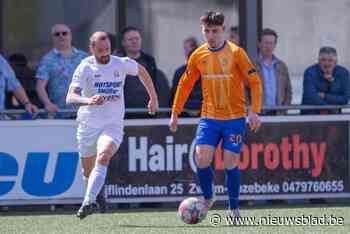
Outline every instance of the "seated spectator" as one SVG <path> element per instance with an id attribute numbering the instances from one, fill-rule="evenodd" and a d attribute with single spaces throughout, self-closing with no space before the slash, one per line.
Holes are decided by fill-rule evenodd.
<path id="1" fill-rule="evenodd" d="M 9 62 L 15 73 L 16 77 L 20 82 L 22 86 L 26 92 L 30 101 L 35 105 L 39 107 L 41 107 L 41 103 L 37 95 L 36 90 L 36 86 L 35 71 L 28 67 L 28 63 L 27 59 L 24 54 L 18 53 L 16 53 L 9 56 Z M 9 92 L 9 103 L 8 101 L 9 106 L 6 108 L 15 109 L 22 109 L 24 108 L 15 97 L 12 92 Z"/>
<path id="2" fill-rule="evenodd" d="M 157 77 L 157 66 L 155 60 L 153 56 L 149 55 L 142 51 L 142 39 L 141 35 L 140 30 L 134 27 L 127 27 L 121 32 L 123 50 L 121 52 L 118 56 L 126 56 L 131 58 L 135 60 L 139 63 L 144 66 L 150 75 L 157 92 L 159 92 L 159 87 Z M 140 82 L 137 76 L 130 76 L 128 75 L 125 80 L 124 92 L 125 98 L 125 104 L 126 108 L 146 108 L 148 101 L 148 96 L 146 91 L 144 87 Z M 149 117 L 148 113 L 141 114 L 126 113 L 126 118 L 142 118 Z M 137 96 L 134 95 L 137 94 Z"/>
<path id="3" fill-rule="evenodd" d="M 13 70 L 11 67 L 4 58 L 0 55 L 0 114 L 5 108 L 4 109 L 5 99 L 5 89 L 9 89 L 8 90 L 13 92 L 16 97 L 23 106 L 26 111 L 31 115 L 36 113 L 38 110 L 36 106 L 32 104 L 27 95 L 21 84 L 17 79 Z M 0 115 L 0 119 L 4 119 L 4 115 Z"/>
<path id="4" fill-rule="evenodd" d="M 255 62 L 258 71 L 262 80 L 263 90 L 263 105 L 271 107 L 278 105 L 290 105 L 292 97 L 292 90 L 291 83 L 287 66 L 282 60 L 275 56 L 274 51 L 276 47 L 277 43 L 278 35 L 274 30 L 266 28 L 262 32 L 259 38 L 259 54 Z M 263 111 L 263 114 L 267 115 L 271 115 L 280 114 L 286 113 L 286 111 Z"/>
<path id="5" fill-rule="evenodd" d="M 230 27 L 229 31 L 228 40 L 236 44 L 237 45 L 239 45 L 239 33 L 238 28 L 237 26 L 234 26 Z"/>
<path id="6" fill-rule="evenodd" d="M 345 105 L 348 103 L 350 96 L 350 90 L 349 71 L 345 68 L 337 64 L 337 53 L 335 48 L 331 47 L 321 47 L 319 53 L 318 63 L 311 66 L 305 70 L 304 75 L 302 105 Z M 338 110 L 302 110 L 301 114 L 334 114 L 342 112 Z"/>
<path id="7" fill-rule="evenodd" d="M 199 117 L 200 115 L 201 108 L 202 104 L 202 100 L 201 81 L 199 78 L 196 82 L 194 87 L 186 103 L 185 102 L 184 110 L 182 114 L 183 117 Z M 173 77 L 172 84 L 170 101 L 172 105 L 176 92 L 178 84 L 183 74 L 186 70 L 186 64 L 185 64 L 176 69 L 176 70 Z M 183 43 L 183 47 L 185 56 L 186 58 L 186 63 L 194 50 L 198 47 L 198 43 L 196 39 L 194 37 L 190 37 L 186 39 L 185 39 Z"/>
<path id="8" fill-rule="evenodd" d="M 49 112 L 49 117 L 64 118 L 73 117 L 69 114 L 64 114 L 56 115 L 56 113 L 63 109 L 75 109 L 70 105 L 66 105 L 66 97 L 73 74 L 76 68 L 84 58 L 88 56 L 88 54 L 82 51 L 77 49 L 72 46 L 72 34 L 70 29 L 67 25 L 61 24 L 57 24 L 52 27 L 51 34 L 53 42 L 53 49 L 42 58 L 36 74 L 37 81 L 36 86 L 37 93 L 43 104 L 45 109 Z"/>

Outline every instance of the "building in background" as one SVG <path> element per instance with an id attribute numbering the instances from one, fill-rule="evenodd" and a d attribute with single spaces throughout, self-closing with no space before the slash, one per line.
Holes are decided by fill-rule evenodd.
<path id="1" fill-rule="evenodd" d="M 142 28 L 144 51 L 153 54 L 160 68 L 164 72 L 170 83 L 172 75 L 183 59 L 181 41 L 188 36 L 195 36 L 200 39 L 199 17 L 208 9 L 221 10 L 225 15 L 228 28 L 233 25 L 240 25 L 240 34 L 243 19 L 240 24 L 240 3 L 246 4 L 248 0 L 105 0 L 60 0 L 56 1 L 36 0 L 27 1 L 19 0 L 0 1 L 1 16 L 0 33 L 0 44 L 3 54 L 7 55 L 19 52 L 24 53 L 29 61 L 29 66 L 35 68 L 40 60 L 41 56 L 49 50 L 50 42 L 49 33 L 51 25 L 60 22 L 68 24 L 75 36 L 73 43 L 79 48 L 87 50 L 88 46 L 88 36 L 92 32 L 98 30 L 104 30 L 119 38 L 118 34 L 122 26 L 130 25 Z M 283 0 L 249 0 L 259 2 L 261 6 L 258 13 L 262 15 L 262 26 L 276 29 L 280 34 L 279 45 L 276 51 L 288 65 L 292 80 L 293 92 L 293 103 L 297 104 L 301 102 L 302 84 L 302 75 L 304 67 L 315 62 L 318 50 L 322 46 L 334 46 L 339 52 L 339 58 L 345 66 L 350 66 L 350 55 L 347 40 L 350 36 L 350 31 L 347 26 L 350 19 L 350 0 L 329 1 L 325 0 L 301 0 L 294 2 Z M 245 28 L 246 36 L 258 32 Z M 245 37 L 241 37 L 243 44 Z"/>

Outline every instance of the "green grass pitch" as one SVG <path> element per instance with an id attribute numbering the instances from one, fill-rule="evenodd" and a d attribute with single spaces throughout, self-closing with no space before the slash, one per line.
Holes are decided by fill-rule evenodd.
<path id="1" fill-rule="evenodd" d="M 304 233 L 350 233 L 350 207 L 340 205 L 334 206 L 316 205 L 295 206 L 291 205 L 287 207 L 276 207 L 270 206 L 241 208 L 241 216 L 259 217 L 266 216 L 291 216 L 310 215 L 315 216 L 332 215 L 344 218 L 344 225 L 338 226 L 255 226 L 251 225 L 245 226 L 231 226 L 227 225 L 223 222 L 217 226 L 212 226 L 207 219 L 201 223 L 196 225 L 187 225 L 183 223 L 178 216 L 176 210 L 151 209 L 115 210 L 105 214 L 94 214 L 83 220 L 76 218 L 73 212 L 52 212 L 48 213 L 26 212 L 12 212 L 8 213 L 4 212 L 0 212 L 0 233 L 3 234 L 21 233 L 26 234 L 33 233 L 38 234 L 61 233 L 77 233 L 81 234 L 90 233 L 101 233 L 105 234 L 112 233 L 139 233 L 143 234 L 184 233 L 198 233 L 202 234 L 223 233 L 295 233 L 299 234 Z M 215 214 L 225 215 L 225 210 L 211 210 L 207 216 Z"/>

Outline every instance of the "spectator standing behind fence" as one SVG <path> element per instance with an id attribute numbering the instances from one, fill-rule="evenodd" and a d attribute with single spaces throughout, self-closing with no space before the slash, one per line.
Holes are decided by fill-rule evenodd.
<path id="1" fill-rule="evenodd" d="M 73 107 L 65 104 L 65 100 L 74 71 L 80 63 L 88 54 L 82 51 L 77 49 L 72 46 L 72 34 L 70 29 L 67 25 L 61 24 L 57 24 L 52 27 L 51 34 L 53 42 L 53 49 L 43 57 L 38 68 L 36 75 L 37 80 L 36 89 L 39 97 L 45 108 L 50 114 L 50 116 L 62 117 L 68 115 L 54 115 L 62 109 L 70 109 Z"/>
<path id="2" fill-rule="evenodd" d="M 228 40 L 236 44 L 237 45 L 239 45 L 239 33 L 238 28 L 237 26 L 234 26 L 230 27 L 229 31 Z"/>
<path id="3" fill-rule="evenodd" d="M 255 62 L 261 78 L 263 86 L 263 105 L 272 107 L 278 105 L 290 105 L 292 97 L 292 90 L 290 78 L 287 66 L 284 62 L 275 56 L 274 51 L 276 47 L 278 38 L 277 34 L 274 30 L 266 28 L 262 32 L 259 38 L 259 54 Z M 285 113 L 285 111 L 263 111 L 264 114 L 272 115 Z"/>
<path id="4" fill-rule="evenodd" d="M 15 74 L 13 70 L 5 59 L 0 55 L 0 112 L 2 112 L 5 108 L 4 109 L 5 97 L 5 89 L 9 89 L 8 90 L 13 92 L 16 97 L 20 102 L 28 113 L 33 114 L 37 112 L 38 110 L 36 106 L 31 103 L 25 91 L 20 83 L 15 76 Z M 3 119 L 3 116 L 0 115 L 0 119 Z"/>
<path id="5" fill-rule="evenodd" d="M 202 102 L 202 98 L 201 81 L 199 78 L 196 82 L 194 87 L 186 103 L 185 104 L 184 117 L 197 117 L 201 114 L 200 113 Z M 176 69 L 176 70 L 174 74 L 172 82 L 171 95 L 171 101 L 170 99 L 171 105 L 169 106 L 172 106 L 173 101 L 177 88 L 179 82 L 182 76 L 186 70 L 187 65 L 188 64 L 185 64 Z M 183 45 L 185 55 L 186 59 L 186 63 L 187 63 L 188 60 L 193 51 L 198 47 L 198 43 L 195 37 L 190 37 L 186 39 L 185 38 Z"/>
<path id="6" fill-rule="evenodd" d="M 17 78 L 26 92 L 31 103 L 32 103 L 38 107 L 40 107 L 41 103 L 36 92 L 36 86 L 35 71 L 28 66 L 28 61 L 25 55 L 20 53 L 16 53 L 9 56 L 8 61 L 15 73 L 16 78 Z M 13 109 L 23 109 L 23 107 L 18 101 L 15 97 L 12 92 L 9 92 L 8 103 L 10 108 Z"/>
<path id="7" fill-rule="evenodd" d="M 345 68 L 337 64 L 337 52 L 335 48 L 331 47 L 321 47 L 319 53 L 318 63 L 311 66 L 305 70 L 304 75 L 302 105 L 344 105 L 348 103 L 350 96 L 350 92 L 349 71 Z M 338 109 L 336 110 L 302 110 L 302 114 L 334 114 L 339 113 L 342 111 Z"/>
<path id="8" fill-rule="evenodd" d="M 144 66 L 150 75 L 155 86 L 156 90 L 158 90 L 157 75 L 157 66 L 155 60 L 153 56 L 149 55 L 142 51 L 142 39 L 141 35 L 140 30 L 134 27 L 127 27 L 122 30 L 122 42 L 123 50 L 120 55 L 122 56 L 126 56 L 135 60 L 140 64 Z M 143 86 L 139 81 L 136 76 L 132 76 L 128 75 L 126 79 L 124 88 L 125 92 L 125 104 L 126 108 L 144 108 L 147 104 L 148 100 L 148 96 Z M 147 117 L 142 114 L 133 115 L 126 114 L 126 118 L 135 117 Z"/>

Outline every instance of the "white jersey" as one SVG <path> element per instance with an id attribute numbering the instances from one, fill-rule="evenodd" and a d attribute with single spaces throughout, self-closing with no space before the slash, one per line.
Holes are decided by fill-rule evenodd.
<path id="1" fill-rule="evenodd" d="M 77 68 L 74 73 L 72 81 L 70 85 L 72 87 L 80 87 L 82 90 L 82 97 L 91 97 L 95 95 L 102 95 L 106 98 L 102 105 L 82 106 L 79 108 L 77 118 L 78 122 L 95 128 L 99 128 L 111 123 L 119 125 L 123 124 L 125 110 L 124 97 L 124 84 L 126 75 L 132 75 L 134 76 L 138 74 L 138 66 L 137 62 L 129 58 L 113 56 L 111 54 L 109 64 L 99 64 L 93 55 L 84 59 Z"/>

